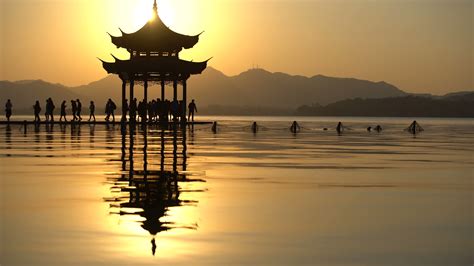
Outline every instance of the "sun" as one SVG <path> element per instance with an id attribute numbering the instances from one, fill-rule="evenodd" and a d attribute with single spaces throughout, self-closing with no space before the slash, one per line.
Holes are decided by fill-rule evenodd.
<path id="1" fill-rule="evenodd" d="M 171 26 L 174 25 L 175 21 L 175 11 L 170 2 L 172 1 L 158 1 L 158 13 L 161 19 L 167 26 Z"/>
<path id="2" fill-rule="evenodd" d="M 132 27 L 138 28 L 142 26 L 149 21 L 153 21 L 155 18 L 153 8 L 153 0 L 148 0 L 144 1 L 132 2 L 135 4 L 131 6 L 132 16 Z M 174 13 L 171 5 L 168 3 L 166 3 L 170 1 L 157 1 L 158 8 L 158 12 L 159 16 L 164 23 L 168 26 L 173 25 L 174 21 Z"/>

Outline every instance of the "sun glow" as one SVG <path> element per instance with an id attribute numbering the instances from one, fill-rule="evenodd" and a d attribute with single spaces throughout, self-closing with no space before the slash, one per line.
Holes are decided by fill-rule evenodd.
<path id="1" fill-rule="evenodd" d="M 153 1 L 141 1 L 137 2 L 133 2 L 133 6 L 130 6 L 131 13 L 130 20 L 127 26 L 131 29 L 137 30 L 143 26 L 146 22 L 155 20 L 154 12 L 152 8 L 153 8 Z M 175 10 L 173 10 L 173 6 L 166 2 L 158 2 L 158 12 L 159 16 L 166 26 L 172 26 L 175 22 Z"/>

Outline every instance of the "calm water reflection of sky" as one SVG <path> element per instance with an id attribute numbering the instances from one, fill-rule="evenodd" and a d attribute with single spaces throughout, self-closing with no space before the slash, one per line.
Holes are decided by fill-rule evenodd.
<path id="1" fill-rule="evenodd" d="M 472 191 L 474 139 L 472 119 L 419 119 L 426 131 L 414 138 L 402 130 L 412 121 L 408 119 L 348 118 L 300 119 L 304 130 L 295 136 L 287 129 L 292 118 L 261 118 L 221 117 L 218 134 L 211 133 L 210 126 L 196 126 L 193 131 L 164 132 L 153 126 L 145 131 L 137 127 L 131 142 L 129 130 L 123 137 L 119 126 L 39 127 L 30 126 L 25 136 L 19 126 L 0 126 L 1 264 L 6 265 L 157 265 L 241 265 L 468 265 L 472 263 Z M 365 127 L 381 123 L 385 130 L 380 134 L 366 132 Z M 247 127 L 252 120 L 260 120 L 261 130 L 255 135 Z M 334 128 L 340 119 L 348 129 L 341 135 L 336 134 Z"/>

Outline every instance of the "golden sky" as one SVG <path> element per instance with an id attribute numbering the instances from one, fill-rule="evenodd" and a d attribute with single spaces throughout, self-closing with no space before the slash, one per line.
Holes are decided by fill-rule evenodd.
<path id="1" fill-rule="evenodd" d="M 472 0 L 158 0 L 159 13 L 165 23 L 172 29 L 180 33 L 192 35 L 205 31 L 197 45 L 193 49 L 182 52 L 182 58 L 198 61 L 214 57 L 209 64 L 229 75 L 235 75 L 256 65 L 273 72 L 277 71 L 308 76 L 319 74 L 342 77 L 353 77 L 377 81 L 383 80 L 409 92 L 426 92 L 438 94 L 454 91 L 473 89 L 473 43 L 474 5 Z M 111 61 L 111 53 L 125 59 L 127 53 L 118 49 L 111 43 L 107 32 L 119 36 L 119 27 L 126 32 L 135 32 L 145 23 L 151 12 L 153 0 L 0 0 L 0 79 L 14 80 L 39 78 L 68 85 L 81 85 L 100 79 L 106 75 L 97 57 Z"/>

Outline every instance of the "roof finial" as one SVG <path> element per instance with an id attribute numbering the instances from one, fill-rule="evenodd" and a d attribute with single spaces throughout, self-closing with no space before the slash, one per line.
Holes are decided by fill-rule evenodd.
<path id="1" fill-rule="evenodd" d="M 156 14 L 157 14 L 157 4 L 156 0 L 154 0 L 154 2 L 153 9 Z"/>

